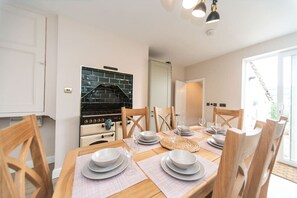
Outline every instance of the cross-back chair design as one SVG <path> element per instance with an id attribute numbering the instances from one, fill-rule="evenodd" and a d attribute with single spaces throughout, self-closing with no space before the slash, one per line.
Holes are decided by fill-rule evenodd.
<path id="1" fill-rule="evenodd" d="M 36 117 L 35 115 L 25 116 L 23 120 L 9 127 L 0 130 L 0 184 L 1 188 L 0 197 L 25 197 L 26 192 L 26 180 L 27 180 L 34 185 L 35 189 L 31 197 L 51 197 L 53 192 L 53 188 L 51 179 L 51 175 L 46 158 L 46 156 L 37 123 Z M 26 160 L 29 153 L 31 154 L 34 167 L 33 170 L 26 165 Z M 20 152 L 18 158 L 15 158 L 10 155 L 12 151 L 19 147 L 21 146 Z M 14 173 L 10 173 L 10 169 L 14 170 Z"/>
<path id="2" fill-rule="evenodd" d="M 218 121 L 218 119 L 219 117 L 221 122 L 222 120 L 221 126 L 225 126 L 225 125 L 229 127 L 230 128 L 232 128 L 231 121 L 238 119 L 236 128 L 241 129 L 242 129 L 243 125 L 243 120 L 244 110 L 242 109 L 236 110 L 220 109 L 215 107 L 213 110 L 213 121 L 214 123 Z"/>
<path id="3" fill-rule="evenodd" d="M 229 198 L 242 197 L 245 189 L 245 184 L 247 180 L 248 172 L 249 168 L 260 138 L 261 133 L 259 132 L 249 136 L 246 136 L 245 132 L 235 128 L 229 128 L 227 133 L 225 142 L 217 174 L 214 186 L 212 197 L 217 198 Z"/>
<path id="4" fill-rule="evenodd" d="M 172 130 L 176 128 L 175 114 L 174 107 L 163 108 L 159 108 L 155 106 L 154 109 L 154 115 L 156 128 L 157 132 L 165 131 L 167 126 L 168 130 Z"/>
<path id="5" fill-rule="evenodd" d="M 247 190 L 244 197 L 248 198 L 251 197 L 267 197 L 267 193 L 269 182 L 273 167 L 275 163 L 280 145 L 283 135 L 287 121 L 287 117 L 281 117 L 279 121 L 267 120 L 265 125 L 262 131 L 262 134 L 253 160 L 251 166 L 249 173 L 249 178 L 247 184 Z"/>
<path id="6" fill-rule="evenodd" d="M 147 107 L 139 109 L 128 109 L 124 107 L 121 108 L 122 116 L 122 121 L 123 137 L 126 138 L 131 137 L 131 136 L 134 131 L 136 127 L 143 131 L 149 130 L 149 108 Z M 132 124 L 132 125 L 129 131 L 127 129 L 127 122 L 131 122 Z M 141 123 L 143 121 L 145 126 L 142 126 Z"/>

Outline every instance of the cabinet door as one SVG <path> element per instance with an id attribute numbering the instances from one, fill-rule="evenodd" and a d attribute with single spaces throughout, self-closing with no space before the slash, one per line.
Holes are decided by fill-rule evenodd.
<path id="1" fill-rule="evenodd" d="M 163 63 L 158 61 L 150 60 L 149 63 L 149 102 L 151 119 L 150 120 L 150 130 L 156 131 L 155 130 L 155 120 L 153 116 L 153 107 L 155 106 L 163 108 L 172 106 L 171 105 L 171 80 L 172 68 L 171 64 Z"/>
<path id="2" fill-rule="evenodd" d="M 13 7 L 4 5 L 0 5 L 0 25 L 1 29 L 0 34 L 0 110 L 0 116 L 11 116 L 18 113 L 36 113 L 44 112 L 44 87 L 45 65 L 45 35 L 46 19 L 44 16 L 33 13 Z"/>

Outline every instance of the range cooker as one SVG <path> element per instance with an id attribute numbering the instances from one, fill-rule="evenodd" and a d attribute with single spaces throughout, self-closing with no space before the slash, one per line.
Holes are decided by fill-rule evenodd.
<path id="1" fill-rule="evenodd" d="M 133 75 L 93 68 L 86 67 L 82 66 L 81 101 L 80 133 L 80 146 L 86 146 L 105 142 L 114 141 L 116 137 L 121 138 L 121 107 L 132 108 L 133 79 Z"/>

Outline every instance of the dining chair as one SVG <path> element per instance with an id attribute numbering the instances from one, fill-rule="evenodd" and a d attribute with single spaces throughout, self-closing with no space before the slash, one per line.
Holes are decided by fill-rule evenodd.
<path id="1" fill-rule="evenodd" d="M 212 197 L 217 198 L 230 198 L 241 197 L 245 189 L 245 184 L 247 180 L 248 172 L 252 160 L 260 138 L 261 133 L 260 132 L 250 135 L 246 135 L 246 133 L 238 129 L 234 128 L 229 128 L 227 133 L 219 166 L 212 194 Z"/>
<path id="2" fill-rule="evenodd" d="M 53 187 L 51 179 L 51 175 L 47 161 L 46 156 L 41 138 L 40 132 L 35 115 L 24 116 L 23 120 L 11 126 L 0 130 L 0 184 L 1 188 L 0 197 L 25 197 L 26 191 L 26 185 L 29 181 L 35 188 L 31 196 L 32 197 L 51 197 L 53 193 Z M 29 168 L 26 164 L 27 157 L 30 153 L 34 167 L 33 169 Z M 15 157 L 12 156 L 12 151 L 16 152 L 20 148 L 19 156 Z"/>
<path id="3" fill-rule="evenodd" d="M 140 131 L 144 131 L 149 130 L 149 109 L 150 108 L 146 107 L 139 109 L 128 109 L 124 107 L 121 108 L 122 116 L 122 121 L 123 137 L 126 138 L 131 137 L 131 136 L 136 128 L 137 127 Z M 127 123 L 129 123 L 132 122 L 132 124 L 130 130 L 127 129 Z"/>
<path id="4" fill-rule="evenodd" d="M 159 132 L 167 130 L 172 130 L 176 128 L 175 114 L 174 107 L 163 108 L 159 108 L 155 106 L 154 109 L 154 115 L 156 128 L 157 132 Z"/>
<path id="5" fill-rule="evenodd" d="M 222 109 L 218 108 L 215 107 L 213 110 L 213 122 L 215 123 L 219 121 L 219 118 L 221 122 L 222 120 L 221 126 L 225 126 L 225 125 L 231 128 L 233 127 L 231 123 L 231 122 L 235 121 L 236 118 L 237 120 L 237 124 L 236 128 L 241 129 L 242 129 L 243 125 L 243 121 L 244 111 L 243 109 L 235 110 Z"/>
<path id="6" fill-rule="evenodd" d="M 270 178 L 277 156 L 280 145 L 284 132 L 287 121 L 287 117 L 282 116 L 278 122 L 273 120 L 267 119 L 266 123 L 262 131 L 262 134 L 255 154 L 249 172 L 246 190 L 244 197 L 246 198 L 253 197 L 257 198 L 260 197 L 267 197 L 267 192 Z"/>

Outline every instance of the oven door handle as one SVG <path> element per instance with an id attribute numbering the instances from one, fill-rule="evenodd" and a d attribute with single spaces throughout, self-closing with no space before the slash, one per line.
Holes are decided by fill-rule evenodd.
<path id="1" fill-rule="evenodd" d="M 110 134 L 104 135 L 101 135 L 101 138 L 109 137 L 113 137 L 114 135 L 114 133 Z"/>

